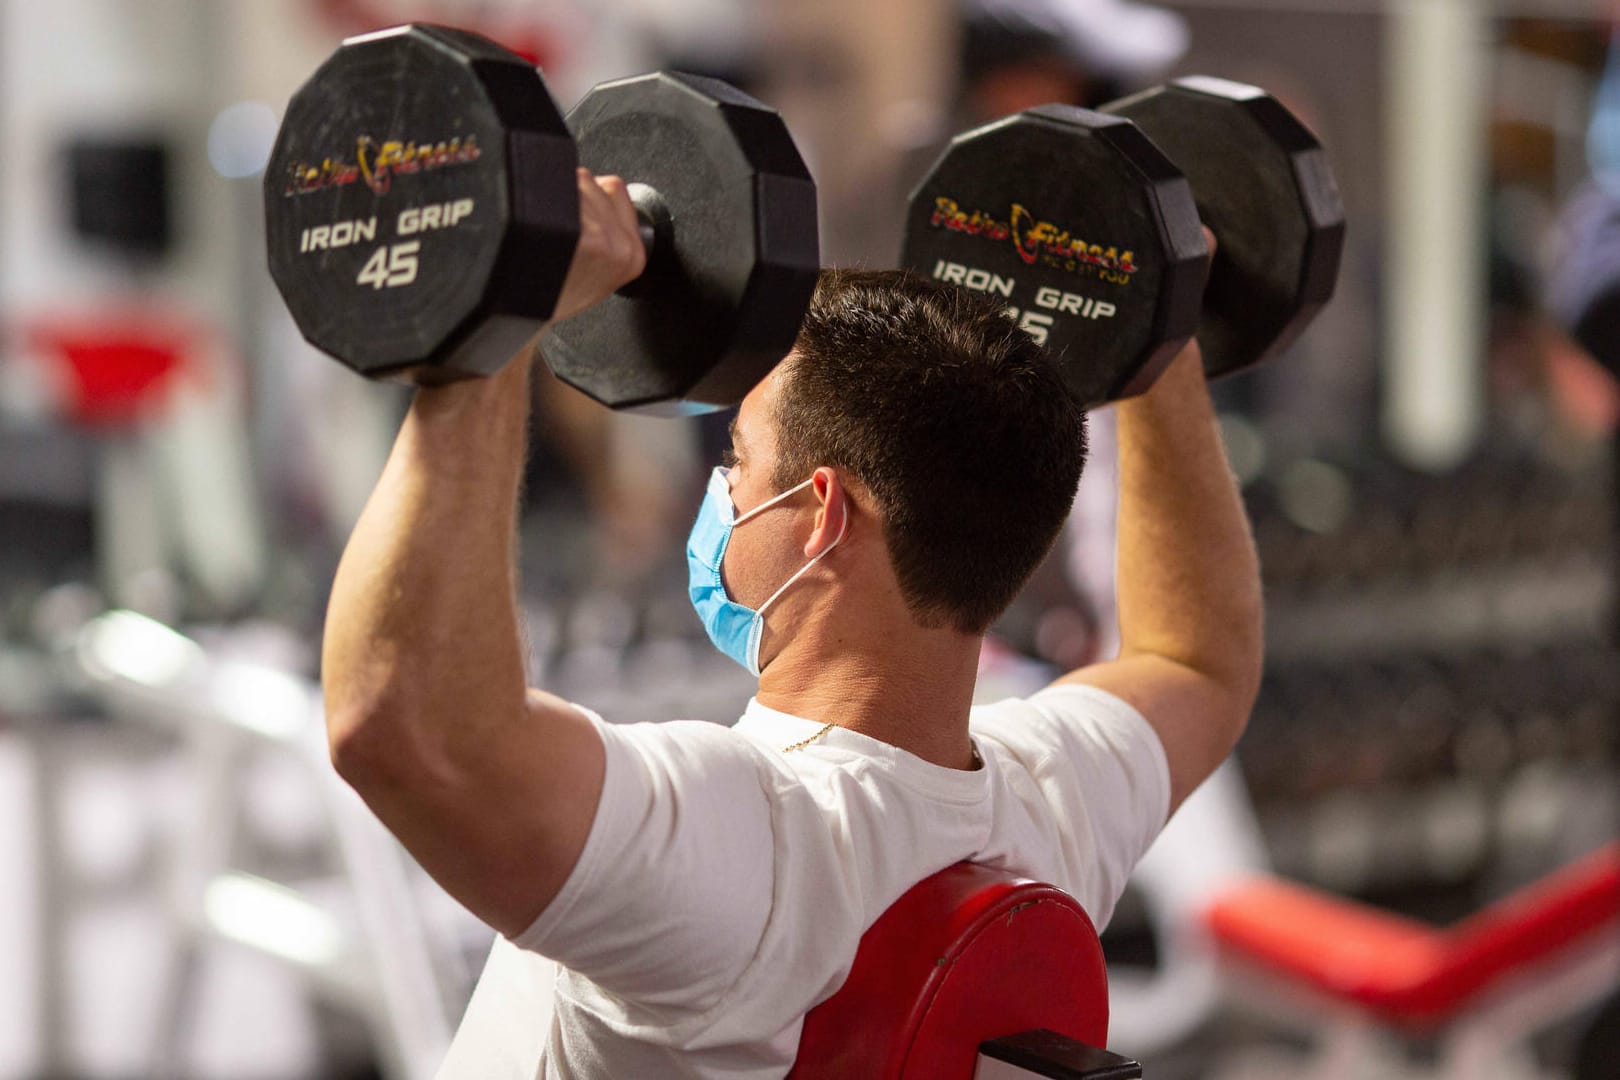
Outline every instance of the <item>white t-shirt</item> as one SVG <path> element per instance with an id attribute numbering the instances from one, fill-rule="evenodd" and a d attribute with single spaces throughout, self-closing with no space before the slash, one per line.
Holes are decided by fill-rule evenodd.
<path id="1" fill-rule="evenodd" d="M 803 1014 L 843 984 L 862 932 L 911 885 L 956 861 L 974 860 L 1058 885 L 1076 897 L 1100 931 L 1107 922 L 1132 868 L 1166 822 L 1169 782 L 1163 748 L 1144 718 L 1118 698 L 1093 688 L 1065 686 L 973 709 L 969 728 L 985 767 L 971 772 L 942 768 L 883 742 L 837 727 L 802 749 L 783 750 L 821 730 L 821 724 L 751 703 L 735 728 L 692 722 L 613 726 L 593 716 L 607 749 L 604 787 L 594 823 L 576 868 L 547 909 L 516 939 L 497 939 L 438 1080 L 530 1080 L 566 1077 L 780 1079 L 794 1062 Z"/>

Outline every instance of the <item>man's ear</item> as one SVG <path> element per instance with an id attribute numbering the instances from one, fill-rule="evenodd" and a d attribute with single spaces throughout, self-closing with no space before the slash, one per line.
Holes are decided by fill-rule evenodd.
<path id="1" fill-rule="evenodd" d="M 811 533 L 805 544 L 804 552 L 807 557 L 814 558 L 823 554 L 842 539 L 847 533 L 850 523 L 851 505 L 848 492 L 837 471 L 830 467 L 821 466 L 813 473 L 811 488 L 819 503 Z"/>

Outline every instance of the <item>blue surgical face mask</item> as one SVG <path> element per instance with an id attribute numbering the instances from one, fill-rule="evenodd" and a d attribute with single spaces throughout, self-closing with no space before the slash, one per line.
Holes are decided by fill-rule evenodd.
<path id="1" fill-rule="evenodd" d="M 737 661 L 756 677 L 760 675 L 759 654 L 763 631 L 763 613 L 797 580 L 843 539 L 844 528 L 832 545 L 805 564 L 755 610 L 730 599 L 722 580 L 721 565 L 733 529 L 813 483 L 810 478 L 740 515 L 736 513 L 725 468 L 717 467 L 711 475 L 704 500 L 688 539 L 689 596 L 711 640 L 722 653 Z"/>

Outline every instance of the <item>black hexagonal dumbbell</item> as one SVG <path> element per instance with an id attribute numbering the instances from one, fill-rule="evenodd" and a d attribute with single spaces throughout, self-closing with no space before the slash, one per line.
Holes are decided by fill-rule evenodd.
<path id="1" fill-rule="evenodd" d="M 1048 104 L 957 135 L 910 199 L 902 257 L 906 268 L 1005 300 L 1021 326 L 1047 347 L 1076 397 L 1090 406 L 1144 391 L 1194 331 L 1208 252 L 1187 182 L 1178 169 L 1129 121 L 1070 106 Z"/>
<path id="2" fill-rule="evenodd" d="M 647 271 L 620 295 L 553 329 L 543 349 L 563 378 L 609 406 L 686 413 L 733 404 L 791 347 L 819 269 L 814 185 L 777 113 L 718 81 L 673 73 L 607 84 L 586 95 L 569 119 L 578 121 L 578 145 L 533 66 L 483 37 L 442 27 L 413 24 L 348 40 L 293 97 L 264 181 L 271 272 L 305 338 L 363 375 L 429 384 L 494 372 L 539 329 L 554 309 L 578 236 L 577 164 L 630 180 L 650 252 Z"/>
<path id="3" fill-rule="evenodd" d="M 600 175 L 620 175 L 631 181 L 631 196 L 652 234 L 647 267 L 638 280 L 615 296 L 551 328 L 541 343 L 547 362 L 559 377 L 613 407 L 646 407 L 666 413 L 737 403 L 792 346 L 819 269 L 815 189 L 779 115 L 740 91 L 714 79 L 666 72 L 604 83 L 586 94 L 568 115 L 583 166 Z M 622 355 L 633 363 L 607 362 Z"/>
<path id="4" fill-rule="evenodd" d="M 1336 283 L 1346 228 L 1344 208 L 1326 153 L 1310 129 L 1273 97 L 1257 87 L 1208 76 L 1189 76 L 1104 106 L 1101 111 L 1130 119 L 1183 170 L 1192 188 L 1200 218 L 1218 238 L 1204 296 L 1198 334 L 1206 372 L 1214 378 L 1271 359 L 1292 343 L 1331 297 Z"/>
<path id="5" fill-rule="evenodd" d="M 1058 105 L 1042 106 L 958 135 L 911 198 L 901 263 L 917 272 L 1004 298 L 1023 327 L 1047 345 L 1079 400 L 1090 406 L 1141 393 L 1196 330 L 1212 377 L 1241 369 L 1276 354 L 1298 334 L 1332 293 L 1343 239 L 1344 214 L 1325 156 L 1309 131 L 1263 91 L 1222 80 L 1191 77 L 1094 111 Z M 1199 219 L 1217 235 L 1217 253 L 1205 284 L 1206 247 Z"/>

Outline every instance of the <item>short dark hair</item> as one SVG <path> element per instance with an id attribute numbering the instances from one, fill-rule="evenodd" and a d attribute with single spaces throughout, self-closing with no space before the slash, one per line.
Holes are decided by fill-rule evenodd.
<path id="1" fill-rule="evenodd" d="M 824 270 L 786 368 L 776 403 L 778 462 L 772 485 L 781 492 L 824 464 L 857 477 L 874 498 L 901 593 L 918 623 L 981 634 L 1006 608 L 1051 547 L 1071 507 L 1085 458 L 1085 415 L 1041 347 L 1016 325 L 1001 305 L 981 295 L 899 271 Z"/>

